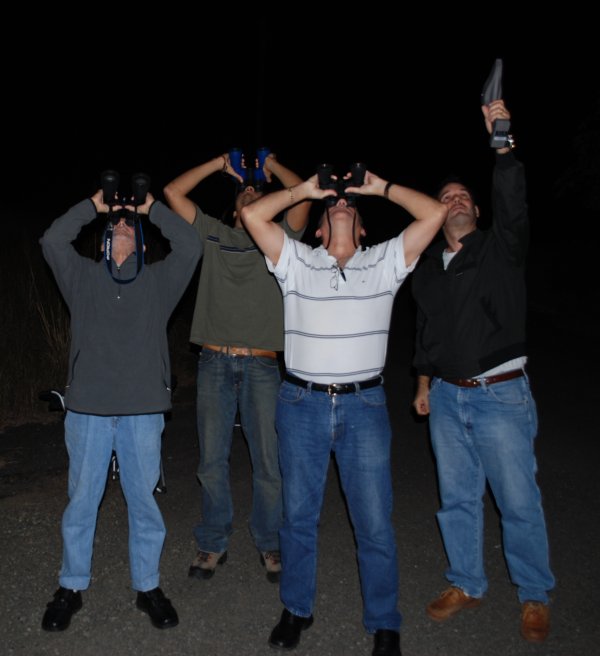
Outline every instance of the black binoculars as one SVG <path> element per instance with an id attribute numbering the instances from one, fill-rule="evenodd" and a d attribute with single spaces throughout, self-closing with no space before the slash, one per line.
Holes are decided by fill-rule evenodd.
<path id="1" fill-rule="evenodd" d="M 137 173 L 132 176 L 131 183 L 131 192 L 130 196 L 119 194 L 120 177 L 118 172 L 111 170 L 106 170 L 101 175 L 101 183 L 103 195 L 103 202 L 109 206 L 108 220 L 114 224 L 118 223 L 121 218 L 125 218 L 127 225 L 133 225 L 138 216 L 136 211 L 132 212 L 124 209 L 126 205 L 132 205 L 136 208 L 145 203 L 147 194 L 150 186 L 150 177 L 144 173 Z M 123 209 L 115 210 L 115 206 L 119 206 Z"/>
<path id="2" fill-rule="evenodd" d="M 353 163 L 350 169 L 350 178 L 345 178 L 338 176 L 337 179 L 332 177 L 334 171 L 332 165 L 324 163 L 319 166 L 317 171 L 319 188 L 327 190 L 332 189 L 337 192 L 337 196 L 328 196 L 324 200 L 327 207 L 331 207 L 335 205 L 340 198 L 344 198 L 349 206 L 355 206 L 358 194 L 345 192 L 348 187 L 358 187 L 363 185 L 366 171 L 366 166 L 362 163 Z"/>

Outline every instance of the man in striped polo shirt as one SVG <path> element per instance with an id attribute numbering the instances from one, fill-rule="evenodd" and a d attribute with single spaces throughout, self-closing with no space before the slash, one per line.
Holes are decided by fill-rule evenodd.
<path id="1" fill-rule="evenodd" d="M 316 586 L 317 530 L 331 450 L 335 455 L 356 538 L 364 607 L 363 622 L 368 632 L 375 635 L 374 655 L 400 655 L 399 636 L 401 616 L 397 608 L 398 582 L 396 546 L 391 522 L 392 488 L 390 469 L 391 433 L 381 375 L 384 366 L 393 300 L 398 289 L 445 220 L 447 210 L 441 203 L 416 191 L 385 181 L 367 171 L 362 186 L 346 188 L 346 193 L 382 196 L 401 206 L 417 219 L 395 238 L 364 250 L 359 243 L 365 232 L 356 209 L 343 194 L 322 217 L 317 234 L 323 244 L 315 249 L 289 239 L 272 219 L 284 209 L 304 200 L 338 195 L 336 190 L 319 188 L 317 175 L 296 186 L 265 196 L 241 211 L 245 226 L 260 247 L 283 292 L 284 308 L 286 377 L 281 386 L 276 417 L 284 495 L 284 524 L 280 534 L 283 568 L 279 593 L 285 608 L 268 641 L 272 647 L 291 649 L 298 644 L 302 630 L 310 627 Z"/>

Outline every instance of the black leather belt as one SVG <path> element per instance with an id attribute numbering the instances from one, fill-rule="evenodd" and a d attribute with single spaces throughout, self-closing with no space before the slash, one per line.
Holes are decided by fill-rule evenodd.
<path id="1" fill-rule="evenodd" d="M 326 384 L 313 382 L 304 380 L 286 372 L 284 376 L 284 380 L 290 383 L 306 389 L 310 387 L 312 391 L 324 392 L 330 395 L 353 393 L 359 390 L 368 389 L 378 386 L 383 383 L 383 378 L 380 376 L 363 381 L 359 381 L 351 383 L 336 383 Z"/>
<path id="2" fill-rule="evenodd" d="M 466 387 L 478 387 L 484 384 L 489 385 L 514 379 L 525 375 L 523 369 L 518 369 L 491 376 L 480 378 L 442 378 L 443 381 L 457 386 Z"/>

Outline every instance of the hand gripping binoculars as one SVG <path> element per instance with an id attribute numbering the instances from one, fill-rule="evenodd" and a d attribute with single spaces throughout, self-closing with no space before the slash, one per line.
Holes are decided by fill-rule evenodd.
<path id="1" fill-rule="evenodd" d="M 261 147 L 256 150 L 255 165 L 251 167 L 243 166 L 242 161 L 247 162 L 249 161 L 245 156 L 241 148 L 232 148 L 229 152 L 229 159 L 232 167 L 239 176 L 243 179 L 242 188 L 252 186 L 257 191 L 262 191 L 266 181 L 263 169 L 267 157 L 271 152 L 268 147 Z"/>
<path id="2" fill-rule="evenodd" d="M 131 181 L 131 192 L 129 196 L 119 193 L 120 174 L 113 170 L 106 170 L 101 175 L 101 182 L 104 204 L 109 205 L 108 221 L 104 235 L 104 260 L 109 273 L 115 282 L 121 285 L 131 283 L 137 276 L 143 267 L 144 245 L 142 226 L 136 209 L 145 203 L 150 185 L 150 177 L 144 173 L 133 174 Z M 128 279 L 117 278 L 113 275 L 112 262 L 113 232 L 115 226 L 124 218 L 127 225 L 134 227 L 136 247 L 136 272 L 134 276 Z M 134 211 L 126 209 L 125 205 L 134 207 Z"/>
<path id="3" fill-rule="evenodd" d="M 327 207 L 331 207 L 335 205 L 340 198 L 345 198 L 348 206 L 356 206 L 358 194 L 345 192 L 348 187 L 358 187 L 363 185 L 366 171 L 366 166 L 362 163 L 353 163 L 350 169 L 350 177 L 346 179 L 342 177 L 333 178 L 334 170 L 331 164 L 324 163 L 319 166 L 317 171 L 319 188 L 328 190 L 332 189 L 337 192 L 337 196 L 328 196 L 324 200 Z"/>
<path id="4" fill-rule="evenodd" d="M 103 202 L 109 206 L 108 220 L 113 224 L 118 223 L 121 218 L 125 218 L 127 225 L 133 225 L 138 217 L 137 211 L 124 210 L 126 205 L 132 205 L 136 208 L 145 203 L 147 194 L 150 186 L 150 177 L 144 173 L 137 173 L 132 176 L 131 183 L 131 192 L 129 196 L 119 193 L 120 178 L 119 173 L 113 170 L 106 170 L 101 175 L 101 183 L 103 194 Z M 120 206 L 122 209 L 114 210 L 115 206 Z"/>

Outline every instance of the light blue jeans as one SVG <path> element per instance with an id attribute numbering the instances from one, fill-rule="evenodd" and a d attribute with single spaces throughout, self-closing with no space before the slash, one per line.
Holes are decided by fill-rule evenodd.
<path id="1" fill-rule="evenodd" d="M 554 578 L 549 566 L 548 541 L 540 493 L 535 477 L 537 466 L 534 451 L 534 441 L 537 431 L 537 413 L 527 377 L 523 377 L 487 386 L 469 388 L 456 386 L 434 377 L 430 392 L 430 425 L 432 444 L 436 456 L 442 506 L 437 516 L 450 566 L 446 573 L 448 580 L 471 596 L 482 597 L 488 588 L 483 562 L 483 498 L 487 478 L 501 515 L 504 552 L 512 581 L 518 587 L 519 601 L 534 600 L 546 603 L 548 599 L 547 591 L 554 587 Z"/>
<path id="2" fill-rule="evenodd" d="M 395 538 L 391 520 L 392 504 L 392 489 L 390 467 L 391 431 L 383 386 L 347 394 L 332 396 L 284 382 L 281 386 L 277 410 L 277 424 L 283 485 L 284 523 L 280 532 L 282 563 L 280 593 L 283 604 L 292 614 L 307 617 L 312 613 L 316 588 L 317 550 L 317 532 L 331 450 L 335 455 L 355 535 L 364 608 L 363 622 L 368 632 L 372 633 L 379 629 L 399 630 L 402 619 L 397 608 L 398 594 L 398 570 Z"/>
<path id="3" fill-rule="evenodd" d="M 199 357 L 197 385 L 197 413 L 200 459 L 197 475 L 202 486 L 202 520 L 194 529 L 197 546 L 204 551 L 221 552 L 227 549 L 233 521 L 233 508 L 229 478 L 229 459 L 236 413 L 239 404 L 241 425 L 249 448 L 252 465 L 253 496 L 250 529 L 257 548 L 261 551 L 280 550 L 278 533 L 282 519 L 281 480 L 278 461 L 277 436 L 275 429 L 275 408 L 280 379 L 278 361 L 267 357 L 235 356 L 204 349 Z"/>
<path id="4" fill-rule="evenodd" d="M 100 416 L 75 413 L 68 411 L 65 420 L 65 436 L 69 459 L 68 495 L 70 500 L 62 518 L 63 561 L 59 579 L 60 585 L 68 589 L 83 590 L 88 588 L 91 576 L 91 564 L 98 509 L 105 490 L 112 451 L 116 451 L 120 472 L 120 481 L 127 504 L 129 524 L 129 553 L 132 587 L 138 591 L 147 591 L 159 586 L 159 562 L 166 532 L 164 523 L 153 493 L 160 476 L 161 436 L 164 426 L 163 414 L 120 416 Z"/>

